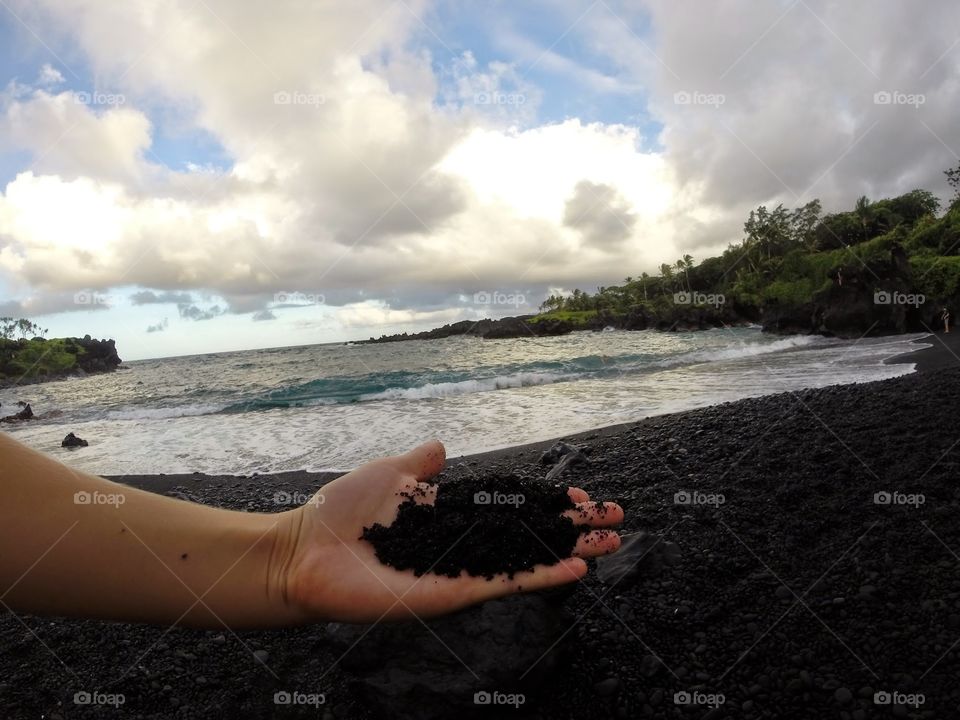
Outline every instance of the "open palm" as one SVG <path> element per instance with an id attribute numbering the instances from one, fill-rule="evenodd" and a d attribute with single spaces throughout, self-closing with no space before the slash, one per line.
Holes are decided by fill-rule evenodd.
<path id="1" fill-rule="evenodd" d="M 325 485 L 312 501 L 297 509 L 296 536 L 286 573 L 289 596 L 300 609 L 311 615 L 351 622 L 363 622 L 444 614 L 476 603 L 517 592 L 536 590 L 572 582 L 582 577 L 588 569 L 583 558 L 609 553 L 620 547 L 620 537 L 612 530 L 594 529 L 581 535 L 573 554 L 553 566 L 539 565 L 528 571 L 516 573 L 512 579 L 501 573 L 491 580 L 462 573 L 455 578 L 428 573 L 418 577 L 410 570 L 400 571 L 380 563 L 370 543 L 360 539 L 364 527 L 377 523 L 391 525 L 404 495 L 418 488 L 426 492 L 416 501 L 433 503 L 437 486 L 425 483 L 444 467 L 445 453 L 442 443 L 433 440 L 403 455 L 373 461 Z M 569 488 L 570 497 L 586 513 L 567 511 L 579 522 L 598 529 L 619 524 L 624 516 L 620 506 L 608 502 L 600 513 L 582 489 Z"/>

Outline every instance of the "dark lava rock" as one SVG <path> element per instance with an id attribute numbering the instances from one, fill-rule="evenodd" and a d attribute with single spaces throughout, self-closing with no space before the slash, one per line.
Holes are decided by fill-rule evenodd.
<path id="1" fill-rule="evenodd" d="M 531 322 L 533 315 L 524 315 L 497 319 L 467 320 L 442 326 L 431 330 L 412 334 L 403 333 L 388 336 L 384 335 L 379 338 L 371 338 L 361 343 L 373 343 L 394 342 L 410 340 L 423 340 L 440 339 L 455 336 L 467 336 L 488 339 L 504 339 L 564 335 L 573 331 L 574 327 L 569 321 L 552 318 L 544 318 L 536 322 Z"/>
<path id="2" fill-rule="evenodd" d="M 491 707 L 498 697 L 523 694 L 522 709 L 531 709 L 540 699 L 539 687 L 557 668 L 573 634 L 567 632 L 573 617 L 538 594 L 512 596 L 424 623 L 410 622 L 370 626 L 328 624 L 328 634 L 338 652 L 345 653 L 340 664 L 352 679 L 355 690 L 379 717 L 427 720 L 514 712 L 514 705 Z M 495 701 L 484 705 L 484 698 Z"/>
<path id="3" fill-rule="evenodd" d="M 811 300 L 800 303 L 769 303 L 764 306 L 761 319 L 764 331 L 784 334 L 799 333 L 815 333 L 832 336 L 861 338 L 865 333 L 873 335 L 925 331 L 936 324 L 936 309 L 942 304 L 943 298 L 926 298 L 926 304 L 915 305 L 879 300 L 874 296 L 917 293 L 915 279 L 905 252 L 899 245 L 893 245 L 888 258 L 850 264 L 830 269 L 822 279 L 836 278 L 838 271 L 842 271 L 843 284 L 835 282 L 814 294 Z"/>
<path id="4" fill-rule="evenodd" d="M 579 448 L 565 442 L 559 441 L 541 455 L 540 462 L 543 465 L 554 465 L 563 457 L 570 454 L 578 456 L 585 457 Z"/>
<path id="5" fill-rule="evenodd" d="M 612 677 L 599 682 L 594 685 L 594 688 L 598 695 L 605 697 L 613 695 L 619 690 L 621 683 L 619 679 L 620 678 Z"/>
<path id="6" fill-rule="evenodd" d="M 621 536 L 621 548 L 615 553 L 597 558 L 597 576 L 607 585 L 617 585 L 621 590 L 645 576 L 650 577 L 660 572 L 664 566 L 671 566 L 680 563 L 680 550 L 676 543 L 665 541 L 660 536 L 641 531 L 636 533 Z"/>
<path id="7" fill-rule="evenodd" d="M 853 698 L 853 694 L 849 689 L 844 687 L 841 687 L 834 691 L 834 697 L 839 704 L 844 705 L 850 702 Z"/>
<path id="8" fill-rule="evenodd" d="M 400 504 L 397 517 L 389 528 L 379 524 L 364 529 L 362 537 L 373 545 L 380 562 L 401 570 L 413 570 L 417 576 L 429 572 L 456 578 L 463 570 L 471 575 L 491 578 L 498 573 L 513 574 L 540 564 L 552 565 L 571 555 L 583 527 L 560 514 L 575 507 L 564 487 L 509 474 L 486 477 L 472 475 L 439 484 L 435 504 L 417 503 L 415 497 L 408 497 Z"/>
<path id="9" fill-rule="evenodd" d="M 0 422 L 16 422 L 29 420 L 34 418 L 34 414 L 29 403 L 24 403 L 18 402 L 17 405 L 22 405 L 23 409 L 15 414 L 0 418 Z"/>
<path id="10" fill-rule="evenodd" d="M 78 354 L 77 367 L 85 373 L 97 373 L 114 371 L 122 362 L 116 350 L 115 339 L 93 339 L 88 334 L 81 338 L 68 338 L 68 341 L 73 343 L 83 349 L 83 352 Z"/>
<path id="11" fill-rule="evenodd" d="M 555 444 L 541 455 L 540 463 L 544 465 L 555 465 L 546 476 L 547 482 L 552 482 L 571 466 L 589 461 L 585 454 L 577 447 L 561 441 Z"/>
<path id="12" fill-rule="evenodd" d="M 87 441 L 78 437 L 73 432 L 69 432 L 64 438 L 61 443 L 61 446 L 66 448 L 87 447 L 88 443 Z"/>

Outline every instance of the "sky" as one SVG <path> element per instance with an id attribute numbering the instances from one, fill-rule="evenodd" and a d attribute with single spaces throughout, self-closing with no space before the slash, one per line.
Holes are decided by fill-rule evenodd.
<path id="1" fill-rule="evenodd" d="M 0 12 L 0 316 L 29 317 L 55 335 L 113 336 L 124 359 L 352 340 L 391 332 L 423 330 L 457 320 L 533 312 L 547 294 L 614 284 L 689 253 L 698 261 L 740 240 L 744 218 L 757 205 L 796 207 L 818 197 L 827 211 L 848 209 L 861 194 L 876 199 L 924 187 L 946 200 L 944 170 L 960 164 L 960 5 L 948 0 L 882 2 L 809 0 L 460 1 L 368 0 L 305 2 L 298 0 L 2 0 Z"/>

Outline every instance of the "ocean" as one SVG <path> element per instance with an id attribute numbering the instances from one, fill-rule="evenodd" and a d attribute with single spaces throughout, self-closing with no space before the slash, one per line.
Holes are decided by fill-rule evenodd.
<path id="1" fill-rule="evenodd" d="M 59 409 L 62 416 L 4 427 L 23 442 L 96 474 L 208 473 L 242 474 L 297 470 L 342 470 L 384 455 L 395 454 L 433 436 L 445 441 L 449 456 L 481 452 L 746 397 L 837 384 L 885 379 L 913 371 L 911 364 L 883 365 L 883 359 L 918 348 L 915 334 L 850 341 L 812 336 L 771 336 L 753 327 L 681 333 L 612 331 L 494 341 L 468 338 L 377 344 L 328 344 L 211 354 L 129 362 L 118 372 L 0 390 L 4 414 L 15 412 L 18 399 L 31 403 L 36 414 Z M 90 442 L 90 446 L 71 451 L 59 448 L 62 437 L 71 431 Z"/>

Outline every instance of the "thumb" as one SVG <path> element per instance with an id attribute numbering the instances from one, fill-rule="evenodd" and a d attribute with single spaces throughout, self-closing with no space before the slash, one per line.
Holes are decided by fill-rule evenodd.
<path id="1" fill-rule="evenodd" d="M 402 455 L 396 457 L 395 460 L 401 471 L 413 475 L 417 481 L 424 481 L 432 478 L 444 468 L 446 456 L 444 445 L 438 440 L 432 440 L 417 447 Z"/>

